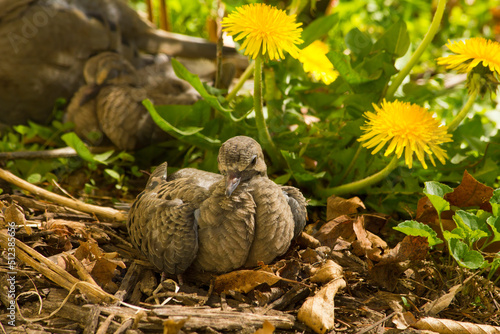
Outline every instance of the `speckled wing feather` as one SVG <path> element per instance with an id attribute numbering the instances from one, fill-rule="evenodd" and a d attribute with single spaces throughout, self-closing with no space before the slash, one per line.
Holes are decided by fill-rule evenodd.
<path id="1" fill-rule="evenodd" d="M 149 260 L 160 270 L 170 274 L 179 274 L 183 272 L 189 267 L 196 256 L 198 249 L 198 224 L 194 213 L 199 207 L 201 202 L 209 196 L 208 191 L 204 188 L 195 185 L 187 179 L 182 179 L 166 182 L 166 163 L 157 168 L 151 176 L 145 189 L 137 198 L 130 211 L 127 226 L 133 244 L 144 253 Z"/>
<path id="2" fill-rule="evenodd" d="M 246 266 L 255 266 L 260 261 L 267 263 L 271 262 L 275 257 L 281 255 L 286 252 L 293 237 L 294 229 L 293 215 L 287 202 L 287 199 L 278 185 L 266 177 L 258 177 L 250 181 L 251 193 L 256 204 L 255 238 L 251 248 L 249 256 L 246 262 Z"/>
<path id="3" fill-rule="evenodd" d="M 180 199 L 170 200 L 158 199 L 153 192 L 145 192 L 137 200 L 131 210 L 128 227 L 134 245 L 141 250 L 152 264 L 162 271 L 171 274 L 179 274 L 185 271 L 191 264 L 197 254 L 198 244 L 197 226 L 194 216 L 195 207 L 189 203 L 183 203 Z"/>
<path id="4" fill-rule="evenodd" d="M 99 123 L 104 134 L 120 149 L 131 150 L 144 146 L 151 143 L 152 135 L 155 130 L 156 126 L 150 115 L 142 104 L 142 101 L 148 97 L 146 90 L 142 88 L 137 88 L 126 85 L 110 85 L 102 88 L 97 98 L 97 114 Z"/>
<path id="5" fill-rule="evenodd" d="M 305 198 L 298 188 L 290 186 L 282 186 L 280 187 L 284 194 L 287 200 L 289 206 L 292 212 L 294 223 L 294 238 L 296 238 L 303 230 L 306 224 L 307 216 L 307 211 L 306 209 L 307 203 Z"/>

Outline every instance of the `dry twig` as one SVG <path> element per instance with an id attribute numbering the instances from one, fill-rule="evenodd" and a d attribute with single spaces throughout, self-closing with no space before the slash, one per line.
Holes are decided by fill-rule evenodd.
<path id="1" fill-rule="evenodd" d="M 30 192 L 31 193 L 57 203 L 79 211 L 94 214 L 103 218 L 112 219 L 119 221 L 123 221 L 127 219 L 127 215 L 120 211 L 107 207 L 103 207 L 89 204 L 76 200 L 64 197 L 41 188 L 34 185 L 26 181 L 3 169 L 0 169 L 0 178 L 21 188 Z"/>

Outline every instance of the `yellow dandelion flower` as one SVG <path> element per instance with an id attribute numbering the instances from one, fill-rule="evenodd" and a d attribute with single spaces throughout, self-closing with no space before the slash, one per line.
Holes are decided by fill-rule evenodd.
<path id="1" fill-rule="evenodd" d="M 433 154 L 444 164 L 447 157 L 446 153 L 439 145 L 443 143 L 452 141 L 451 135 L 447 133 L 447 127 L 440 124 L 439 120 L 433 117 L 431 113 L 426 109 L 417 105 L 399 101 L 387 102 L 384 100 L 380 108 L 374 104 L 375 112 L 366 112 L 365 115 L 367 122 L 361 128 L 365 132 L 358 140 L 365 143 L 361 145 L 369 149 L 375 147 L 372 154 L 378 153 L 388 142 L 389 144 L 384 155 L 387 156 L 393 152 L 400 158 L 404 150 L 405 152 L 405 163 L 412 169 L 413 157 L 413 152 L 426 170 L 427 166 L 425 159 L 425 152 L 434 166 Z"/>
<path id="2" fill-rule="evenodd" d="M 438 64 L 445 65 L 449 69 L 455 69 L 459 72 L 464 73 L 468 73 L 481 63 L 492 72 L 500 74 L 500 43 L 479 37 L 456 42 L 448 42 L 447 47 L 455 54 L 444 57 L 437 58 Z"/>
<path id="3" fill-rule="evenodd" d="M 314 79 L 323 81 L 327 85 L 333 82 L 338 76 L 338 72 L 334 70 L 334 68 L 332 64 L 326 55 L 330 51 L 327 45 L 321 41 L 317 40 L 312 43 L 308 46 L 300 51 L 298 59 L 303 65 L 304 71 L 311 74 Z"/>
<path id="4" fill-rule="evenodd" d="M 235 13 L 232 13 L 222 21 L 223 30 L 230 36 L 235 36 L 235 41 L 245 38 L 240 50 L 246 49 L 244 55 L 250 55 L 253 60 L 260 54 L 264 55 L 267 53 L 271 60 L 284 59 L 283 51 L 288 52 L 292 57 L 297 58 L 300 50 L 298 49 L 297 44 L 302 44 L 301 35 L 302 28 L 298 28 L 302 23 L 296 23 L 296 15 L 288 16 L 284 11 L 268 5 L 258 3 L 246 5 L 237 8 Z"/>

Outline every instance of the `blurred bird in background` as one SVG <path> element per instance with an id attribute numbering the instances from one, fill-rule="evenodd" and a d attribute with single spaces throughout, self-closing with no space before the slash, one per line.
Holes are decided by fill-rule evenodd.
<path id="1" fill-rule="evenodd" d="M 91 129 L 99 129 L 118 147 L 128 149 L 140 147 L 150 140 L 142 138 L 140 133 L 135 133 L 126 140 L 107 128 L 125 126 L 124 120 L 117 119 L 112 125 L 104 120 L 113 118 L 111 114 L 116 110 L 116 115 L 124 114 L 130 123 L 143 119 L 143 129 L 151 129 L 151 123 L 147 116 L 142 115 L 138 106 L 142 98 L 150 98 L 155 104 L 192 104 L 198 97 L 168 69 L 170 65 L 167 55 L 191 58 L 216 58 L 216 45 L 203 39 L 175 34 L 155 29 L 151 24 L 142 18 L 122 0 L 18 0 L 14 1 L 0 0 L 0 82 L 0 124 L 8 125 L 21 124 L 31 121 L 44 124 L 50 119 L 56 99 L 63 98 L 70 102 L 68 119 L 76 123 L 76 130 L 82 136 Z M 233 48 L 225 48 L 225 53 L 235 53 Z M 216 67 L 212 64 L 208 72 L 214 72 Z M 123 107 L 128 103 L 132 104 L 128 110 Z M 122 128 L 122 132 L 128 132 L 128 128 Z"/>

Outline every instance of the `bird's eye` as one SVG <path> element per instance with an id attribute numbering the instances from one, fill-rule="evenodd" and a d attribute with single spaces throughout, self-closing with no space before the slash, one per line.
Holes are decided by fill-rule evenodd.
<path id="1" fill-rule="evenodd" d="M 255 156 L 257 155 L 253 156 L 251 162 L 250 161 L 250 166 L 255 166 L 255 165 L 257 161 L 257 156 Z"/>

